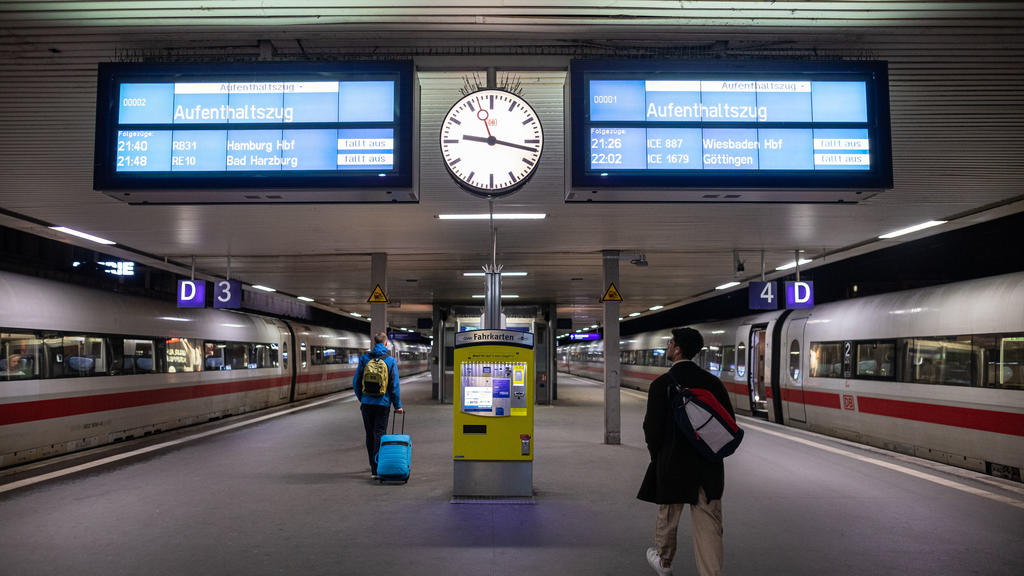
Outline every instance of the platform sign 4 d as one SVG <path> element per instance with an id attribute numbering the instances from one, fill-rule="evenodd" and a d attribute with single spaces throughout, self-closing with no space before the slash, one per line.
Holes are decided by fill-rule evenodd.
<path id="1" fill-rule="evenodd" d="M 778 298 L 776 282 L 755 282 L 751 281 L 749 287 L 748 299 L 749 309 L 754 310 L 774 310 L 778 308 Z"/>
<path id="2" fill-rule="evenodd" d="M 809 281 L 799 281 L 795 282 L 785 282 L 786 309 L 802 309 L 814 307 L 814 297 L 813 282 Z"/>

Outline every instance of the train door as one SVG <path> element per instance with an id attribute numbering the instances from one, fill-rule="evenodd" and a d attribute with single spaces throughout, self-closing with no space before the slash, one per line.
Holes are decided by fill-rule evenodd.
<path id="1" fill-rule="evenodd" d="M 805 366 L 809 366 L 808 351 L 803 349 L 803 336 L 806 318 L 791 320 L 787 325 L 784 336 L 781 343 L 783 356 L 781 370 L 783 387 L 782 397 L 786 404 L 790 419 L 801 422 L 806 424 L 806 415 L 803 382 L 806 373 Z"/>
<path id="2" fill-rule="evenodd" d="M 750 344 L 749 381 L 751 404 L 751 411 L 756 416 L 767 418 L 766 369 L 767 325 L 758 325 L 751 328 Z"/>

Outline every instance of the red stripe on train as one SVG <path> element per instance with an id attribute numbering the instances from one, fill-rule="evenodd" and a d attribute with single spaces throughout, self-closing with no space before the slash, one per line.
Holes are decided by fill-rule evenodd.
<path id="1" fill-rule="evenodd" d="M 165 403 L 286 386 L 290 385 L 290 378 L 285 377 L 263 379 L 228 381 L 201 385 L 96 395 L 4 404 L 0 404 L 0 426 L 5 425 L 105 411 Z"/>
<path id="2" fill-rule="evenodd" d="M 857 401 L 859 411 L 863 413 L 900 418 L 963 428 L 1020 436 L 1024 436 L 1024 414 L 1011 413 L 951 406 L 928 404 L 897 400 L 858 396 Z"/>
<path id="3" fill-rule="evenodd" d="M 351 378 L 354 374 L 356 370 L 342 370 L 342 371 L 308 374 L 301 374 L 297 376 L 297 382 L 300 383 L 316 382 L 333 379 L 342 378 Z"/>
<path id="4" fill-rule="evenodd" d="M 728 381 L 723 381 L 723 384 L 727 390 L 731 393 L 738 395 L 745 396 L 749 396 L 749 391 L 746 385 L 744 384 Z"/>
<path id="5" fill-rule="evenodd" d="M 841 399 L 840 394 L 835 393 L 787 388 L 783 388 L 781 396 L 784 401 L 836 409 L 841 409 Z"/>

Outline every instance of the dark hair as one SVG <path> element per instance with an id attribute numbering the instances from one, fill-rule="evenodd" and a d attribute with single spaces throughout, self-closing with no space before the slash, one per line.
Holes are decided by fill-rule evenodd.
<path id="1" fill-rule="evenodd" d="M 682 354 L 685 359 L 692 359 L 700 352 L 704 345 L 704 341 L 700 332 L 692 328 L 686 327 L 681 328 L 676 328 L 672 330 L 672 339 L 676 346 L 680 347 Z"/>
<path id="2" fill-rule="evenodd" d="M 374 344 L 382 344 L 387 342 L 388 338 L 386 332 L 379 332 L 373 336 Z"/>

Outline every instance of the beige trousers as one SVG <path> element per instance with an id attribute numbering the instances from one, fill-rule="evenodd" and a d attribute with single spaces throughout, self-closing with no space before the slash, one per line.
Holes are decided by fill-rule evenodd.
<path id="1" fill-rule="evenodd" d="M 696 563 L 700 576 L 721 576 L 724 558 L 723 537 L 723 521 L 721 500 L 706 501 L 704 490 L 699 488 L 698 503 L 691 506 L 693 546 Z M 681 515 L 685 504 L 660 505 L 656 521 L 655 546 L 660 558 L 671 566 L 677 550 L 677 530 Z"/>

